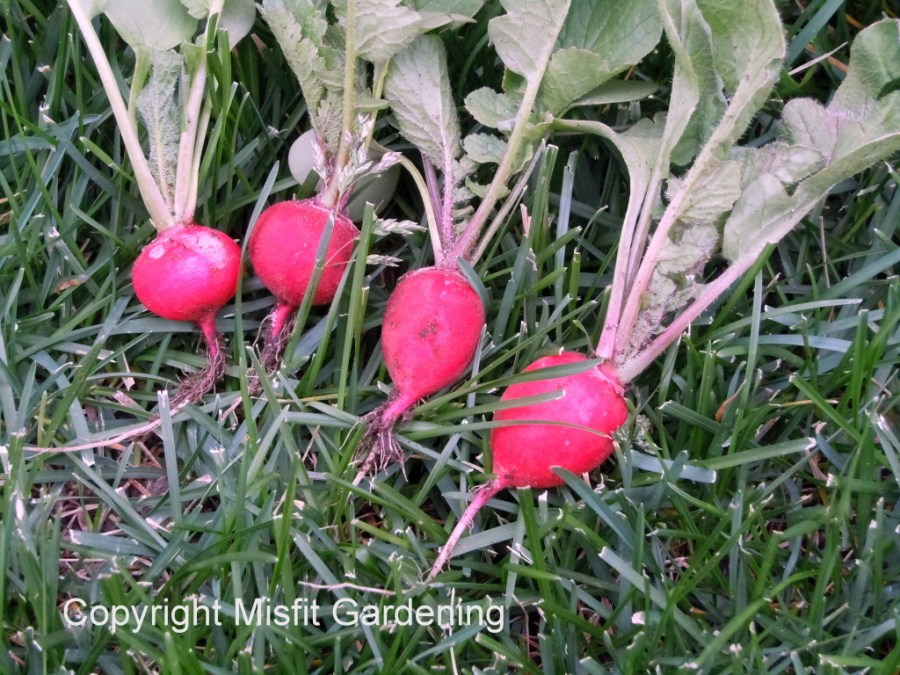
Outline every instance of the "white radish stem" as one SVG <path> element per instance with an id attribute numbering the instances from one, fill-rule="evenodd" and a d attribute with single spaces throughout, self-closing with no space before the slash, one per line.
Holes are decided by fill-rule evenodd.
<path id="1" fill-rule="evenodd" d="M 76 0 L 68 0 L 69 7 L 82 34 L 85 43 L 94 61 L 122 138 L 127 154 L 135 172 L 135 178 L 143 201 L 154 226 L 161 232 L 175 224 L 176 222 L 154 178 L 148 161 L 143 152 L 136 127 L 133 123 L 126 104 L 120 92 L 111 66 L 89 17 L 80 3 Z"/>

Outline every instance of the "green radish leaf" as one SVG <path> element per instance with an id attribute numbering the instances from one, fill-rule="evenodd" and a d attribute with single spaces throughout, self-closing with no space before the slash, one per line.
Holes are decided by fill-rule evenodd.
<path id="1" fill-rule="evenodd" d="M 652 95 L 658 90 L 659 86 L 656 82 L 632 80 L 611 80 L 597 87 L 587 94 L 571 103 L 570 107 L 591 106 L 599 106 L 636 101 Z"/>
<path id="2" fill-rule="evenodd" d="M 780 135 L 791 145 L 777 143 L 773 151 L 777 156 L 792 152 L 799 170 L 786 176 L 790 179 L 802 178 L 791 194 L 786 191 L 783 172 L 762 173 L 746 188 L 725 226 L 723 238 L 723 253 L 732 263 L 758 253 L 766 244 L 776 242 L 788 233 L 804 215 L 826 196 L 833 186 L 900 150 L 900 90 L 879 96 L 885 85 L 900 77 L 900 20 L 883 20 L 861 31 L 852 45 L 848 73 L 827 108 L 814 101 L 800 99 L 789 102 L 785 107 Z M 759 162 L 752 169 L 759 171 Z"/>
<path id="3" fill-rule="evenodd" d="M 507 146 L 507 142 L 496 136 L 479 133 L 473 133 L 465 137 L 464 146 L 468 158 L 479 164 L 498 164 L 501 162 Z"/>
<path id="4" fill-rule="evenodd" d="M 229 47 L 233 47 L 250 32 L 255 21 L 256 11 L 253 0 L 225 0 L 222 12 L 218 22 L 218 28 L 228 32 Z M 208 17 L 212 0 L 179 0 L 187 8 L 190 15 L 197 19 L 204 19 Z"/>
<path id="5" fill-rule="evenodd" d="M 716 74 L 721 78 L 728 103 L 727 112 L 719 122 L 715 135 L 709 135 L 713 143 L 712 153 L 721 156 L 726 155 L 731 146 L 743 133 L 752 118 L 765 101 L 780 73 L 785 52 L 783 30 L 778 12 L 770 0 L 746 0 L 730 3 L 713 0 L 697 0 L 697 4 L 712 32 L 712 59 Z"/>
<path id="6" fill-rule="evenodd" d="M 308 108 L 312 125 L 330 152 L 336 152 L 339 144 L 342 126 L 343 57 L 341 49 L 331 44 L 328 38 L 334 33 L 329 28 L 322 3 L 312 0 L 263 0 L 260 11 L 273 33 L 299 83 Z"/>
<path id="7" fill-rule="evenodd" d="M 471 18 L 484 6 L 484 0 L 412 0 L 410 4 L 421 14 L 433 14 L 454 15 L 460 17 Z"/>
<path id="8" fill-rule="evenodd" d="M 183 65 L 183 57 L 171 50 L 150 52 L 151 70 L 150 79 L 137 98 L 137 108 L 141 119 L 148 132 L 150 170 L 168 205 L 172 208 L 179 143 L 181 131 L 180 110 L 177 101 L 177 91 Z"/>
<path id="9" fill-rule="evenodd" d="M 741 178 L 740 163 L 731 160 L 711 164 L 705 172 L 696 179 L 695 187 L 681 201 L 677 216 L 679 220 L 691 223 L 714 224 L 726 213 L 731 210 L 741 193 Z M 672 178 L 669 182 L 669 193 L 677 193 L 682 181 Z"/>
<path id="10" fill-rule="evenodd" d="M 198 21 L 191 16 L 179 0 L 106 0 L 103 11 L 123 40 L 135 49 L 139 48 L 165 50 L 173 48 L 184 42 L 191 40 L 198 27 Z"/>
<path id="11" fill-rule="evenodd" d="M 556 36 L 561 30 L 570 6 L 570 0 L 501 0 L 501 4 L 507 13 L 491 20 L 488 29 L 489 36 L 506 68 L 522 76 L 528 81 L 540 80 L 543 76 L 553 51 Z"/>
<path id="12" fill-rule="evenodd" d="M 408 46 L 424 31 L 421 26 L 422 18 L 416 11 L 404 6 L 399 0 L 368 0 L 356 4 L 355 38 L 358 56 L 373 63 L 383 63 Z"/>
<path id="13" fill-rule="evenodd" d="M 761 175 L 769 174 L 785 185 L 793 185 L 824 166 L 825 160 L 823 153 L 813 147 L 802 145 L 792 145 L 782 142 L 773 142 L 759 148 L 737 147 L 732 150 L 731 157 L 740 162 L 741 190 L 746 190 L 749 184 Z"/>
<path id="14" fill-rule="evenodd" d="M 469 113 L 480 123 L 488 127 L 504 131 L 511 130 L 515 122 L 519 104 L 509 96 L 484 86 L 472 92 L 464 99 L 465 106 Z"/>
<path id="15" fill-rule="evenodd" d="M 392 59 L 384 87 L 384 95 L 389 102 L 402 134 L 419 149 L 428 160 L 437 167 L 445 170 L 459 154 L 460 134 L 459 125 L 449 83 L 445 51 L 441 40 L 436 36 L 422 36 L 417 39 L 405 50 Z"/>
<path id="16" fill-rule="evenodd" d="M 574 101 L 587 94 L 616 74 L 639 61 L 658 44 L 663 24 L 655 0 L 639 0 L 623 3 L 612 0 L 579 0 L 573 3 L 566 18 L 540 92 L 540 103 L 551 112 L 558 113 L 568 108 Z"/>

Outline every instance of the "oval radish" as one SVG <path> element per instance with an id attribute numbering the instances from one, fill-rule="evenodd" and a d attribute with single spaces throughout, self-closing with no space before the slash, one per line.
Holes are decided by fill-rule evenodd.
<path id="1" fill-rule="evenodd" d="M 503 402 L 555 392 L 561 394 L 552 400 L 526 404 L 497 411 L 494 421 L 511 422 L 522 420 L 522 424 L 495 427 L 490 435 L 495 479 L 479 488 L 442 549 L 427 579 L 433 579 L 449 559 L 456 544 L 463 533 L 472 523 L 478 511 L 498 492 L 507 488 L 547 488 L 561 485 L 565 482 L 551 470 L 557 465 L 577 474 L 592 470 L 608 458 L 614 448 L 611 434 L 624 424 L 628 415 L 622 387 L 613 368 L 606 363 L 575 374 L 537 380 L 511 385 L 500 398 Z M 524 372 L 586 361 L 588 357 L 574 352 L 563 353 L 540 358 L 527 367 Z"/>
<path id="2" fill-rule="evenodd" d="M 329 221 L 334 221 L 322 273 L 312 300 L 313 304 L 328 304 L 333 298 L 353 251 L 353 243 L 359 235 L 359 230 L 348 218 L 322 205 L 314 199 L 279 202 L 265 209 L 259 217 L 251 235 L 248 246 L 250 258 L 256 274 L 278 301 L 271 315 L 263 361 L 267 370 L 277 366 L 281 356 L 288 320 L 301 304 L 315 270 L 316 256 L 319 245 Z"/>
<path id="3" fill-rule="evenodd" d="M 396 387 L 387 402 L 367 417 L 369 429 L 361 444 L 362 454 L 368 453 L 357 477 L 357 482 L 368 472 L 380 470 L 402 456 L 392 434 L 393 425 L 419 400 L 433 394 L 456 381 L 466 370 L 474 357 L 485 322 L 485 311 L 481 298 L 462 273 L 452 269 L 429 267 L 407 273 L 399 281 L 387 304 L 382 329 L 382 346 L 386 367 Z"/>
<path id="4" fill-rule="evenodd" d="M 196 400 L 209 390 L 222 373 L 225 363 L 218 334 L 215 329 L 215 315 L 235 295 L 241 267 L 241 251 L 235 241 L 220 231 L 191 222 L 168 227 L 143 248 L 134 264 L 132 275 L 135 294 L 148 310 L 163 318 L 196 323 L 201 330 L 209 353 L 210 366 L 183 383 L 177 396 L 173 398 L 173 405 Z"/>

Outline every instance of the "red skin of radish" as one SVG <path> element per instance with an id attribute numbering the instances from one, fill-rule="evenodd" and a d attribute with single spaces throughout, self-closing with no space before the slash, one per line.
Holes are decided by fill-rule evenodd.
<path id="1" fill-rule="evenodd" d="M 278 300 L 272 324 L 272 335 L 277 336 L 292 313 L 300 306 L 314 272 L 317 250 L 329 219 L 333 217 L 334 223 L 322 274 L 312 302 L 317 305 L 330 303 L 335 296 L 345 268 L 353 253 L 353 243 L 359 235 L 359 230 L 348 218 L 320 204 L 314 198 L 300 201 L 296 200 L 277 203 L 264 210 L 257 221 L 249 241 L 249 255 L 256 274 Z"/>
<path id="2" fill-rule="evenodd" d="M 511 385 L 501 397 L 501 401 L 508 402 L 521 398 L 561 391 L 563 396 L 552 400 L 496 411 L 494 421 L 533 420 L 537 423 L 495 427 L 490 435 L 495 479 L 479 488 L 443 547 L 426 580 L 431 581 L 449 560 L 457 543 L 466 529 L 471 526 L 477 513 L 495 494 L 504 489 L 525 487 L 547 488 L 561 485 L 565 482 L 550 469 L 556 465 L 578 474 L 594 469 L 607 459 L 614 449 L 610 435 L 627 420 L 627 408 L 623 396 L 623 389 L 613 369 L 604 364 L 579 373 Z M 540 358 L 527 367 L 524 372 L 585 361 L 588 357 L 572 352 Z M 568 425 L 577 425 L 586 429 L 579 429 Z M 545 420 L 556 424 L 540 423 Z"/>
<path id="3" fill-rule="evenodd" d="M 459 271 L 447 268 L 429 267 L 407 273 L 399 281 L 387 304 L 382 329 L 382 348 L 387 369 L 396 388 L 387 402 L 367 417 L 368 431 L 360 446 L 364 461 L 354 482 L 359 483 L 366 474 L 375 472 L 402 458 L 402 453 L 392 434 L 393 424 L 419 400 L 429 396 L 459 379 L 469 366 L 477 349 L 485 322 L 485 310 L 479 295 Z"/>
<path id="4" fill-rule="evenodd" d="M 496 411 L 494 421 L 533 420 L 546 420 L 585 427 L 601 434 L 558 424 L 535 424 L 495 427 L 491 434 L 493 469 L 503 487 L 523 487 L 546 488 L 562 485 L 564 481 L 551 470 L 551 466 L 561 466 L 576 474 L 587 472 L 602 464 L 613 451 L 613 443 L 609 435 L 623 424 L 627 417 L 627 409 L 622 394 L 623 389 L 610 366 L 602 365 L 577 374 L 510 385 L 501 398 L 503 402 L 563 390 L 563 397 L 549 401 Z M 524 372 L 585 361 L 588 357 L 574 352 L 540 358 L 527 367 Z"/>
<path id="5" fill-rule="evenodd" d="M 398 393 L 385 413 L 386 416 L 402 413 L 416 402 L 455 382 L 465 371 L 473 359 L 485 322 L 485 310 L 479 295 L 461 273 L 451 269 L 428 267 L 407 273 L 399 281 L 387 304 L 382 330 L 382 347 L 386 366 Z"/>
<path id="6" fill-rule="evenodd" d="M 218 357 L 218 342 L 215 332 L 214 320 L 217 313 L 235 294 L 241 267 L 241 252 L 234 240 L 218 230 L 192 223 L 174 225 L 161 233 L 141 251 L 133 266 L 133 286 L 138 299 L 154 314 L 166 319 L 195 322 L 201 328 L 212 358 Z"/>

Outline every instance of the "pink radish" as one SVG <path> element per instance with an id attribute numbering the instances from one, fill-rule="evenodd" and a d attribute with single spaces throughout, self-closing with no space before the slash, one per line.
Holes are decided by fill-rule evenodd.
<path id="1" fill-rule="evenodd" d="M 215 330 L 215 315 L 235 294 L 241 267 L 241 251 L 236 242 L 223 233 L 205 226 L 191 223 L 173 226 L 165 230 L 143 249 L 133 265 L 133 284 L 137 297 L 151 312 L 166 319 L 195 322 L 200 328 L 207 346 L 211 365 L 204 381 L 211 377 L 213 383 L 220 375 L 224 364 L 219 337 Z M 176 400 L 181 400 L 189 393 L 183 386 Z"/>
<path id="2" fill-rule="evenodd" d="M 249 240 L 249 255 L 255 271 L 263 283 L 276 297 L 277 303 L 271 317 L 268 333 L 269 342 L 276 345 L 283 337 L 288 320 L 303 300 L 314 272 L 318 247 L 329 222 L 334 222 L 321 276 L 312 300 L 313 304 L 328 304 L 333 299 L 344 271 L 352 255 L 354 242 L 360 232 L 348 218 L 324 206 L 315 199 L 281 202 L 269 207 L 260 215 Z"/>
<path id="3" fill-rule="evenodd" d="M 166 319 L 195 322 L 200 328 L 209 351 L 210 365 L 184 382 L 172 403 L 178 406 L 196 401 L 211 388 L 224 370 L 225 360 L 214 325 L 215 315 L 235 294 L 241 267 L 241 249 L 225 234 L 194 223 L 206 131 L 210 119 L 209 93 L 218 85 L 207 81 L 208 56 L 216 50 L 188 48 L 198 27 L 198 17 L 206 20 L 198 44 L 211 45 L 219 38 L 214 26 L 228 33 L 231 47 L 247 34 L 256 12 L 243 10 L 237 22 L 232 12 L 223 23 L 224 1 L 218 0 L 206 4 L 202 18 L 180 6 L 159 6 L 144 2 L 129 15 L 124 3 L 88 3 L 68 0 L 69 7 L 95 63 L 135 176 L 135 180 L 149 216 L 159 235 L 142 250 L 134 265 L 133 280 L 136 296 L 152 312 Z M 121 84 L 108 59 L 91 19 L 102 11 L 137 55 L 134 75 L 128 87 L 128 104 L 122 94 Z M 145 154 L 137 120 L 143 121 L 150 154 Z M 153 20 L 135 22 L 135 16 Z M 189 68 L 185 52 L 191 51 Z M 156 418 L 148 426 L 152 429 L 157 423 Z"/>
<path id="4" fill-rule="evenodd" d="M 577 474 L 592 470 L 604 462 L 614 450 L 611 434 L 625 423 L 628 413 L 623 394 L 623 389 L 613 369 L 606 363 L 575 374 L 536 380 L 511 385 L 501 397 L 501 403 L 559 391 L 559 398 L 500 410 L 493 416 L 496 422 L 513 422 L 521 420 L 522 424 L 495 427 L 490 438 L 495 478 L 478 489 L 441 551 L 426 581 L 432 580 L 448 561 L 458 540 L 474 520 L 477 513 L 492 497 L 503 489 L 528 487 L 545 488 L 563 485 L 564 481 L 551 469 L 558 466 Z M 523 371 L 528 372 L 585 361 L 587 357 L 574 351 L 537 359 Z"/>
<path id="5" fill-rule="evenodd" d="M 465 371 L 473 359 L 485 322 L 485 311 L 481 298 L 461 272 L 447 268 L 430 267 L 409 272 L 402 277 L 388 301 L 382 327 L 382 345 L 386 366 L 396 388 L 388 401 L 368 416 L 369 429 L 361 447 L 363 452 L 368 452 L 356 481 L 367 473 L 379 470 L 401 457 L 401 453 L 391 433 L 395 423 L 419 400 L 433 394 L 456 381 Z"/>

